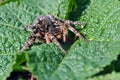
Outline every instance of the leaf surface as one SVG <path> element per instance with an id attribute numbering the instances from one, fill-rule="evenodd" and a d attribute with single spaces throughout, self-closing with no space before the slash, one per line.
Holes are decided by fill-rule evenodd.
<path id="1" fill-rule="evenodd" d="M 83 21 L 87 22 L 87 26 L 86 27 L 83 31 L 90 40 L 103 41 L 120 41 L 120 30 L 119 32 L 120 28 L 120 24 L 119 19 L 120 21 L 120 14 L 119 16 L 120 12 L 120 1 L 118 0 L 110 1 L 112 0 L 101 0 L 95 1 L 97 0 L 91 0 L 90 4 L 82 15 L 80 19 L 81 20 L 85 20 Z"/>
<path id="2" fill-rule="evenodd" d="M 87 80 L 119 80 L 120 78 L 120 73 L 111 72 L 113 73 L 105 75 L 104 76 L 100 76 L 89 79 Z"/>
<path id="3" fill-rule="evenodd" d="M 0 6 L 0 42 L 0 51 L 1 59 L 5 62 L 0 63 L 3 66 L 0 68 L 1 72 L 1 78 L 3 79 L 7 78 L 11 71 L 12 71 L 12 67 L 14 63 L 14 58 L 10 59 L 10 67 L 5 66 L 5 68 L 7 75 L 3 76 L 4 72 L 3 74 L 2 68 L 4 67 L 3 63 L 8 64 L 9 60 L 6 60 L 11 56 L 5 56 L 6 55 L 17 52 L 20 48 L 25 42 L 30 33 L 26 31 L 23 31 L 23 26 L 27 24 L 31 24 L 35 17 L 36 17 L 42 14 L 42 15 L 46 15 L 49 13 L 53 15 L 58 15 L 58 17 L 63 19 L 65 18 L 69 18 L 70 16 L 69 15 L 79 10 L 81 14 L 75 14 L 71 16 L 79 18 L 79 21 L 86 22 L 87 24 L 84 29 L 80 30 L 80 26 L 76 26 L 75 28 L 86 37 L 89 41 L 89 43 L 86 43 L 80 40 L 77 40 L 71 47 L 68 51 L 67 55 L 63 56 L 63 55 L 56 46 L 52 44 L 46 45 L 47 44 L 37 45 L 33 45 L 30 50 L 26 52 L 27 60 L 27 66 L 34 76 L 40 80 L 48 79 L 55 80 L 83 80 L 90 77 L 95 74 L 102 70 L 105 66 L 109 65 L 111 61 L 115 60 L 120 50 L 120 34 L 120 1 L 118 0 L 98 0 L 100 1 L 92 0 L 91 1 L 87 0 L 83 1 L 79 0 L 75 2 L 74 0 L 25 0 L 21 0 L 20 3 L 16 2 L 11 2 L 4 5 Z M 84 3 L 85 2 L 89 2 L 89 5 L 84 5 L 78 2 L 80 2 L 80 1 Z M 80 11 L 85 7 L 86 7 L 85 11 Z M 3 56 L 4 55 L 1 54 L 6 54 Z M 76 6 L 77 3 L 77 8 Z"/>
<path id="4" fill-rule="evenodd" d="M 32 50 L 29 52 L 28 52 L 29 54 L 27 56 L 28 63 L 27 64 L 28 67 L 35 77 L 39 80 L 39 79 L 46 80 L 50 79 L 50 78 L 52 75 L 56 70 L 59 66 L 63 58 L 63 53 L 61 53 L 59 49 L 52 44 L 47 45 L 45 44 L 42 44 L 42 45 L 38 47 L 40 48 L 36 48 Z"/>
<path id="5" fill-rule="evenodd" d="M 111 62 L 111 61 L 115 60 L 119 53 L 120 49 L 119 39 L 120 29 L 120 25 L 119 19 L 120 15 L 120 4 L 119 6 L 120 1 L 116 0 L 113 1 L 109 0 L 103 0 L 99 1 L 93 0 L 88 4 L 90 4 L 84 12 L 79 16 L 81 21 L 87 22 L 87 26 L 82 30 L 79 32 L 81 33 L 86 36 L 86 37 L 89 41 L 89 43 L 84 43 L 84 42 L 79 40 L 73 44 L 69 51 L 60 64 L 55 70 L 51 72 L 51 76 L 48 77 L 52 80 L 83 80 L 90 77 L 95 74 L 102 70 L 105 66 L 110 64 Z M 40 77 L 40 74 L 38 74 L 37 77 Z M 80 29 L 78 26 L 76 28 Z M 85 5 L 81 5 L 81 7 L 83 6 Z M 31 64 L 33 63 L 31 60 Z"/>
<path id="6" fill-rule="evenodd" d="M 80 17 L 80 21 L 82 21 L 87 22 L 87 26 L 80 32 L 83 34 L 88 38 L 90 42 L 88 43 L 84 43 L 79 41 L 75 42 L 68 53 L 65 57 L 61 64 L 52 77 L 52 80 L 58 77 L 59 77 L 59 80 L 65 79 L 66 80 L 83 80 L 97 73 L 103 69 L 106 65 L 109 65 L 112 60 L 116 59 L 116 57 L 119 53 L 120 49 L 119 50 L 120 46 L 119 42 L 120 40 L 120 21 L 119 23 L 120 17 L 120 1 L 116 0 L 113 1 L 109 0 L 101 0 L 97 1 L 95 0 L 91 0 L 86 10 L 82 13 Z M 82 10 L 83 6 L 84 5 L 82 5 L 80 9 Z M 78 26 L 77 28 L 79 29 Z M 85 2 L 84 0 L 83 2 Z M 88 0 L 87 1 L 89 2 Z"/>
<path id="7" fill-rule="evenodd" d="M 65 18 L 68 12 L 69 12 L 68 7 L 69 3 L 68 0 L 49 0 L 20 0 L 19 2 L 14 0 L 14 2 L 9 2 L 11 1 L 6 0 L 5 4 L 1 5 L 0 8 L 0 56 L 1 56 L 0 59 L 2 62 L 0 64 L 0 80 L 3 80 L 7 78 L 12 70 L 13 70 L 13 67 L 12 67 L 15 61 L 15 60 L 10 54 L 18 53 L 18 51 L 20 48 L 25 42 L 27 38 L 30 34 L 30 32 L 24 31 L 23 28 L 26 25 L 31 25 L 33 20 L 38 16 L 43 15 L 51 14 L 57 16 L 57 15 L 62 18 Z M 18 58 L 17 60 L 18 62 L 13 66 L 15 67 L 22 63 L 25 59 L 22 59 L 24 60 Z M 6 2 L 8 1 L 9 3 Z M 6 54 L 4 55 L 1 54 Z M 24 58 L 23 56 L 22 58 Z M 9 68 L 8 66 L 9 64 Z M 8 60 L 9 59 L 11 60 Z"/>
<path id="8" fill-rule="evenodd" d="M 13 69 L 13 65 L 15 64 L 15 55 L 7 54 L 0 54 L 0 80 L 6 80 L 7 76 L 8 78 L 10 74 Z"/>
<path id="9" fill-rule="evenodd" d="M 76 41 L 78 42 L 75 42 L 73 46 L 71 48 L 67 55 L 65 57 L 61 64 L 52 76 L 52 80 L 56 80 L 54 79 L 58 77 L 59 79 L 60 80 L 64 80 L 62 79 L 69 80 L 83 80 L 90 77 L 95 74 L 102 70 L 106 65 L 109 65 L 112 60 L 114 60 L 119 53 L 120 46 L 117 41 L 117 43 L 116 43 L 104 41 L 105 42 L 94 41 L 88 42 L 90 43 L 85 43 L 80 41 Z"/>

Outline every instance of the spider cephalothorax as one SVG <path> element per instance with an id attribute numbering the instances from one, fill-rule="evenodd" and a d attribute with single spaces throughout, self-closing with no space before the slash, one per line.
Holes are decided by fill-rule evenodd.
<path id="1" fill-rule="evenodd" d="M 20 50 L 20 52 L 24 50 L 32 44 L 36 39 L 41 43 L 42 43 L 46 42 L 47 44 L 51 42 L 52 42 L 61 50 L 65 53 L 67 52 L 62 48 L 62 47 L 58 41 L 59 40 L 63 40 L 63 42 L 66 42 L 66 36 L 67 30 L 69 30 L 73 32 L 74 34 L 80 38 L 84 39 L 85 40 L 83 37 L 83 36 L 80 35 L 75 28 L 72 27 L 72 25 L 76 25 L 79 24 L 77 25 L 81 24 L 81 23 L 74 21 L 66 20 L 62 20 L 58 19 L 51 15 L 46 15 L 48 16 L 39 16 L 36 18 L 35 19 L 33 22 L 34 23 L 30 26 L 25 26 L 25 29 L 31 29 L 33 31 L 29 37 L 28 38 L 26 42 Z"/>

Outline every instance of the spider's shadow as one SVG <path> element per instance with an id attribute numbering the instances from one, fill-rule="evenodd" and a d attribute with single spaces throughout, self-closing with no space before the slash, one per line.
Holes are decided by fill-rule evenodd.
<path id="1" fill-rule="evenodd" d="M 90 3 L 90 0 L 74 0 L 76 1 L 77 9 L 74 10 L 70 12 L 68 19 L 73 21 L 77 21 L 79 19 L 83 12 L 87 7 Z M 74 34 L 72 32 L 68 31 L 68 35 L 69 37 L 66 43 L 64 45 L 63 43 L 63 48 L 67 51 L 74 42 L 76 39 L 74 38 L 76 38 Z M 74 8 L 73 7 L 73 9 L 74 9 Z"/>

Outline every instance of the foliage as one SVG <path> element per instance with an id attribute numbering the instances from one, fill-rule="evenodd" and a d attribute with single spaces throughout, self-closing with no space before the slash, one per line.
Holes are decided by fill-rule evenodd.
<path id="1" fill-rule="evenodd" d="M 15 72 L 13 71 L 20 66 L 23 62 L 27 62 L 26 66 L 31 73 L 39 80 L 57 80 L 86 80 L 84 79 L 93 80 L 105 80 L 110 79 L 114 80 L 119 78 L 119 73 L 115 73 L 119 71 L 115 68 L 119 69 L 119 64 L 114 64 L 110 65 L 112 62 L 117 61 L 119 62 L 119 59 L 117 60 L 120 50 L 120 15 L 120 1 L 118 0 L 63 0 L 18 0 L 20 1 L 15 0 L 11 1 L 7 0 L 5 3 L 0 6 L 0 42 L 1 40 L 0 47 L 0 80 L 5 80 L 9 77 L 11 72 Z M 87 24 L 83 29 L 79 25 L 74 27 L 90 41 L 87 43 L 79 39 L 74 39 L 74 43 L 70 46 L 67 45 L 64 47 L 68 47 L 67 53 L 68 54 L 64 55 L 62 53 L 53 43 L 49 44 L 33 44 L 33 46 L 22 54 L 18 56 L 18 51 L 25 41 L 30 32 L 26 31 L 23 30 L 23 26 L 27 24 L 31 24 L 35 17 L 36 17 L 40 15 L 48 15 L 46 14 L 51 14 L 59 18 L 65 19 L 69 19 L 88 23 Z M 24 70 L 22 65 L 22 68 L 18 69 L 16 69 L 21 71 L 20 69 Z M 114 72 L 107 75 L 106 75 L 109 72 Z M 105 69 L 109 66 L 108 70 Z M 105 72 L 104 74 L 101 72 Z M 70 38 L 71 36 L 68 35 Z M 68 33 L 71 34 L 73 33 Z"/>
<path id="2" fill-rule="evenodd" d="M 9 76 L 11 71 L 13 70 L 13 66 L 15 63 L 15 57 L 12 53 L 10 54 L 0 54 L 0 80 L 5 80 L 7 76 L 8 77 Z"/>
<path id="3" fill-rule="evenodd" d="M 120 78 L 120 74 L 118 73 L 113 72 L 110 74 L 108 74 L 104 76 L 95 77 L 92 79 L 87 79 L 90 80 L 119 80 Z"/>

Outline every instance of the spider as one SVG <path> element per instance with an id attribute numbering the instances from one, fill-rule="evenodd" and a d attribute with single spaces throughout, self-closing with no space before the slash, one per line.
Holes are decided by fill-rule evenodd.
<path id="1" fill-rule="evenodd" d="M 67 30 L 69 30 L 73 32 L 74 34 L 80 38 L 81 38 L 86 41 L 86 39 L 79 33 L 78 32 L 75 28 L 72 27 L 72 25 L 79 25 L 83 24 L 75 21 L 68 20 L 64 20 L 58 19 L 51 15 L 46 15 L 48 16 L 39 16 L 35 18 L 32 25 L 28 25 L 23 28 L 26 30 L 31 30 L 33 31 L 29 37 L 28 38 L 26 42 L 19 51 L 20 52 L 24 50 L 33 44 L 33 43 L 37 38 L 38 42 L 43 43 L 45 43 L 50 44 L 48 43 L 53 42 L 63 53 L 67 53 L 66 52 L 62 47 L 58 41 L 59 40 L 63 40 L 63 42 L 66 42 L 66 38 Z"/>

